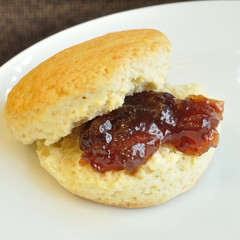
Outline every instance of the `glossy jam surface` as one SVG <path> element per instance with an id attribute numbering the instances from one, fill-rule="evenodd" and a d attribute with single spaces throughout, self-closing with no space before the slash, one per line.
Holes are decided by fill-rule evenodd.
<path id="1" fill-rule="evenodd" d="M 200 95 L 190 95 L 184 100 L 176 98 L 172 95 L 166 92 L 151 92 L 140 92 L 126 98 L 123 106 L 109 113 L 94 119 L 84 124 L 81 129 L 79 139 L 80 143 L 80 147 L 84 152 L 82 155 L 82 160 L 90 164 L 95 171 L 104 172 L 112 170 L 126 170 L 130 172 L 135 170 L 139 165 L 144 164 L 151 155 L 158 150 L 159 146 L 165 144 L 170 144 L 182 152 L 193 155 L 201 155 L 207 151 L 211 147 L 215 147 L 218 145 L 219 135 L 216 129 L 222 117 L 223 109 L 223 102 L 205 98 Z"/>

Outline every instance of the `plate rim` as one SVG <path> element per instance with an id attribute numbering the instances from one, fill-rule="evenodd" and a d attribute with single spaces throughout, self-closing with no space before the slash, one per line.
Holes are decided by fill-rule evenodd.
<path id="1" fill-rule="evenodd" d="M 24 49 L 8 60 L 0 66 L 0 74 L 6 68 L 10 65 L 14 63 L 16 61 L 21 58 L 22 55 L 26 54 L 30 51 L 35 48 L 37 48 L 42 44 L 43 44 L 50 39 L 56 38 L 58 36 L 64 33 L 64 32 L 71 31 L 75 28 L 77 28 L 90 24 L 94 24 L 94 22 L 99 21 L 105 20 L 107 18 L 118 17 L 116 16 L 127 14 L 131 14 L 135 12 L 142 11 L 146 9 L 160 8 L 169 7 L 180 5 L 198 5 L 200 4 L 205 5 L 209 5 L 211 4 L 216 5 L 223 4 L 221 5 L 226 5 L 235 4 L 240 6 L 240 1 L 236 1 L 232 0 L 225 1 L 215 0 L 217 1 L 211 0 L 199 0 L 195 1 L 189 1 L 191 2 L 186 1 L 171 3 L 165 3 L 142 7 L 126 10 L 110 14 L 96 18 L 77 24 L 67 28 L 59 31 L 44 38 L 36 42 L 28 47 Z"/>

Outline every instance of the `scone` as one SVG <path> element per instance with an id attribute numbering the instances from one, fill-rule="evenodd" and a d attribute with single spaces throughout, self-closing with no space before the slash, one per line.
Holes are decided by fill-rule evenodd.
<path id="1" fill-rule="evenodd" d="M 60 184 L 73 193 L 85 198 L 98 202 L 110 205 L 133 208 L 150 206 L 162 203 L 188 190 L 196 183 L 207 167 L 212 157 L 214 150 L 212 145 L 200 154 L 192 153 L 164 140 L 155 134 L 154 139 L 146 143 L 153 141 L 157 149 L 153 152 L 144 155 L 139 164 L 132 163 L 136 158 L 136 151 L 127 159 L 121 160 L 121 146 L 127 142 L 133 142 L 127 133 L 122 141 L 117 139 L 119 144 L 115 144 L 116 152 L 116 159 L 110 159 L 114 164 L 110 167 L 102 168 L 91 163 L 87 158 L 87 150 L 82 147 L 80 135 L 84 126 L 89 127 L 92 121 L 113 112 L 123 108 L 127 97 L 143 92 L 151 93 L 160 92 L 168 92 L 176 98 L 184 99 L 193 94 L 207 96 L 204 90 L 197 84 L 181 86 L 170 86 L 166 84 L 166 80 L 170 64 L 171 44 L 165 35 L 158 31 L 149 29 L 142 29 L 111 33 L 64 50 L 42 63 L 22 78 L 9 94 L 4 111 L 4 117 L 6 125 L 16 138 L 26 144 L 37 142 L 37 153 L 42 165 Z M 221 118 L 219 111 L 223 112 L 223 103 L 218 101 L 213 105 L 213 101 L 204 100 L 208 103 L 206 112 L 213 123 L 207 126 L 210 130 L 212 126 L 217 137 L 217 126 Z M 99 150 L 94 146 L 95 152 L 100 160 L 103 156 L 99 157 L 103 149 L 109 146 L 114 139 L 106 139 L 106 129 L 102 131 L 99 126 L 99 134 L 104 134 L 106 143 L 102 145 L 98 141 Z M 85 147 L 90 149 L 92 140 L 85 139 Z M 164 131 L 169 140 L 169 128 Z M 207 135 L 210 142 L 215 135 Z M 144 153 L 147 152 L 147 145 L 144 145 Z M 136 135 L 134 142 L 141 138 Z M 103 165 L 107 165 L 105 156 Z M 142 108 L 138 106 L 138 110 L 142 112 Z M 191 100 L 194 106 L 196 100 Z M 131 165 L 125 165 L 128 160 Z M 218 108 L 216 114 L 214 108 Z M 128 149 L 134 149 L 131 145 Z M 215 116 L 217 120 L 212 120 Z M 165 123 L 169 124 L 165 118 Z M 145 133 L 141 133 L 145 138 Z"/>

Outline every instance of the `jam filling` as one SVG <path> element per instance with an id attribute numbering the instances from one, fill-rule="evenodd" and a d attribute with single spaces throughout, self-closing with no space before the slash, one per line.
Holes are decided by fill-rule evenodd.
<path id="1" fill-rule="evenodd" d="M 160 145 L 169 145 L 186 154 L 199 156 L 208 151 L 209 147 L 217 147 L 219 139 L 219 134 L 216 129 L 222 117 L 224 102 L 206 98 L 201 95 L 191 95 L 184 99 L 179 99 L 166 92 L 151 92 L 145 92 L 137 93 L 132 96 L 127 96 L 123 106 L 107 114 L 98 117 L 85 123 L 81 128 L 79 137 L 80 147 L 84 152 L 82 155 L 82 160 L 89 164 L 95 171 L 102 172 L 113 170 L 126 170 L 130 172 L 134 171 L 138 166 L 144 164 L 158 149 Z"/>

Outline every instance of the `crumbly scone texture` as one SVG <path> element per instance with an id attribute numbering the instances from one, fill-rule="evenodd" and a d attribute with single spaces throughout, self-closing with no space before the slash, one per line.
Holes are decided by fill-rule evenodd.
<path id="1" fill-rule="evenodd" d="M 169 67 L 169 60 L 171 53 L 171 45 L 166 36 L 157 30 L 145 29 L 133 30 L 111 33 L 98 38 L 93 39 L 67 49 L 55 55 L 38 66 L 21 79 L 9 94 L 4 112 L 4 118 L 7 126 L 17 139 L 26 144 L 34 142 L 35 140 L 42 139 L 46 145 L 52 144 L 70 133 L 73 128 L 94 117 L 117 108 L 123 104 L 124 97 L 135 92 L 139 92 L 144 90 L 160 90 L 165 83 Z"/>
<path id="2" fill-rule="evenodd" d="M 101 203 L 109 205 L 133 208 L 144 207 L 150 206 L 162 203 L 192 188 L 203 173 L 207 167 L 212 157 L 214 150 L 213 148 L 201 156 L 192 156 L 184 154 L 169 146 L 161 146 L 157 152 L 143 165 L 133 174 L 128 174 L 125 170 L 117 171 L 111 171 L 104 173 L 95 172 L 89 165 L 82 164 L 81 157 L 82 152 L 79 148 L 78 131 L 76 127 L 70 135 L 63 138 L 58 142 L 48 146 L 45 145 L 43 141 L 38 141 L 37 153 L 39 157 L 41 164 L 61 185 L 73 193 L 82 197 Z M 184 98 L 191 94 L 202 94 L 206 96 L 205 91 L 195 84 L 180 86 L 167 86 L 163 89 L 169 92 L 180 98 Z"/>

